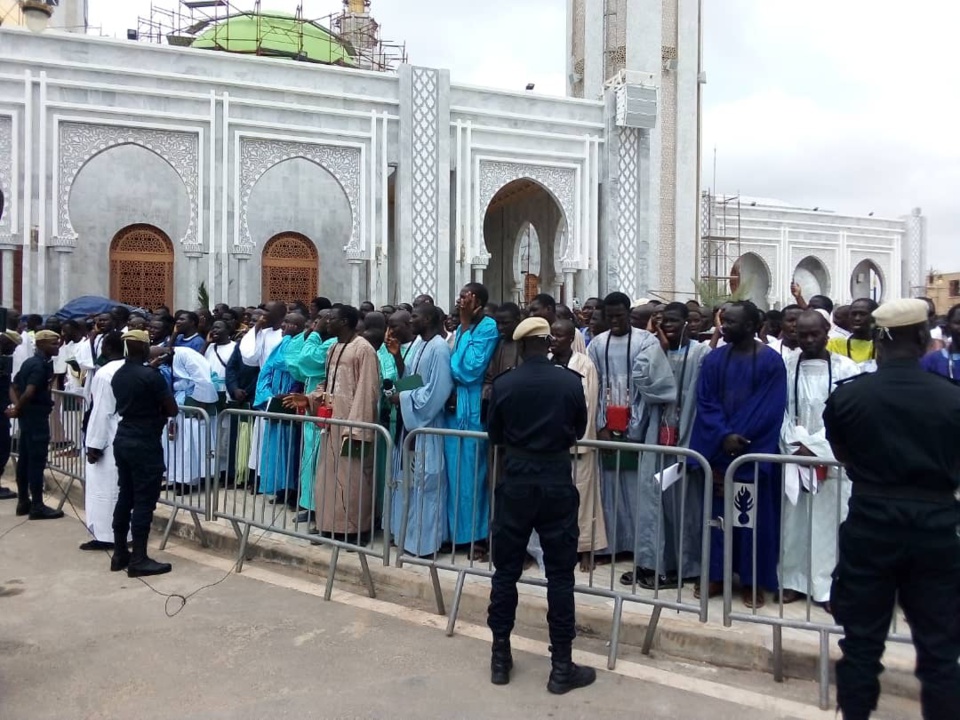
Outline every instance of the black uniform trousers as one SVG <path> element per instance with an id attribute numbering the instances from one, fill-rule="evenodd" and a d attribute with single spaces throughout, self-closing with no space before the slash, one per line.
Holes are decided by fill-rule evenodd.
<path id="1" fill-rule="evenodd" d="M 856 498 L 852 499 L 849 517 L 840 527 L 838 563 L 830 597 L 836 621 L 844 627 L 845 637 L 839 642 L 844 656 L 837 664 L 837 698 L 845 720 L 867 719 L 876 706 L 880 690 L 881 659 L 897 599 L 905 614 L 917 653 L 916 674 L 921 683 L 921 701 L 925 720 L 955 719 L 960 711 L 960 541 L 956 523 L 934 523 L 935 527 L 923 527 L 932 507 L 891 507 L 895 516 L 879 519 L 874 513 L 858 512 Z M 952 514 L 960 516 L 955 507 Z"/>
<path id="2" fill-rule="evenodd" d="M 496 488 L 491 538 L 491 550 L 495 571 L 492 581 L 487 623 L 495 638 L 508 638 L 514 626 L 518 596 L 516 584 L 522 573 L 529 539 L 533 530 L 537 531 L 543 551 L 547 588 L 549 637 L 554 650 L 570 648 L 576 634 L 575 627 L 574 572 L 578 557 L 578 525 L 579 493 L 573 484 L 570 463 L 560 461 L 549 480 L 532 476 L 514 476 L 505 469 L 503 482 Z"/>
<path id="3" fill-rule="evenodd" d="M 47 463 L 48 449 L 50 440 L 49 413 L 32 411 L 22 413 L 18 420 L 19 429 L 18 456 L 16 477 L 18 490 L 18 503 L 26 503 L 29 497 L 35 506 L 43 503 L 44 475 Z"/>
<path id="4" fill-rule="evenodd" d="M 0 474 L 2 474 L 6 467 L 11 455 L 12 440 L 11 433 L 11 421 L 4 413 L 0 413 Z"/>
<path id="5" fill-rule="evenodd" d="M 118 474 L 119 493 L 114 512 L 113 524 L 114 536 L 118 538 L 126 537 L 130 531 L 134 538 L 148 536 L 155 508 L 161 492 L 161 485 L 165 469 L 159 430 L 155 437 L 116 436 L 113 447 Z"/>

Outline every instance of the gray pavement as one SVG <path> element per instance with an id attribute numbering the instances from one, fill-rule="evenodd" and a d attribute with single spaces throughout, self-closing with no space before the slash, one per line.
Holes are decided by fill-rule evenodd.
<path id="1" fill-rule="evenodd" d="M 258 567 L 198 593 L 175 618 L 166 617 L 163 598 L 121 573 L 109 573 L 107 555 L 77 551 L 86 531 L 75 518 L 17 525 L 13 501 L 0 504 L 0 571 L 0 718 L 7 720 L 58 718 L 107 719 L 198 718 L 208 719 L 359 718 L 709 718 L 713 720 L 791 717 L 834 717 L 789 695 L 812 697 L 809 685 L 774 686 L 767 677 L 672 664 L 620 662 L 616 673 L 602 672 L 595 686 L 557 699 L 544 690 L 549 665 L 541 642 L 519 641 L 517 645 L 537 652 L 516 651 L 514 681 L 506 688 L 491 687 L 487 676 L 488 646 L 482 628 L 462 627 L 453 639 L 429 624 L 429 614 L 338 592 L 334 602 L 324 603 L 312 589 L 323 590 L 315 579 Z M 159 592 L 184 594 L 222 578 L 229 561 L 172 541 L 169 552 L 154 555 L 174 563 L 174 573 L 150 581 Z M 887 717 L 917 717 L 915 706 L 897 700 Z M 586 656 L 599 665 L 601 654 Z"/>

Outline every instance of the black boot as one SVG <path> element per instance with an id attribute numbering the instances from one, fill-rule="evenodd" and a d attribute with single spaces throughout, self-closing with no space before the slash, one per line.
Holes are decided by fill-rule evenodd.
<path id="1" fill-rule="evenodd" d="M 31 509 L 31 505 L 29 500 L 19 496 L 18 501 L 16 507 L 16 516 L 25 516 L 29 514 Z"/>
<path id="2" fill-rule="evenodd" d="M 42 502 L 34 502 L 31 506 L 29 512 L 29 520 L 42 520 L 59 519 L 64 517 L 64 512 L 61 510 L 56 510 L 47 506 Z"/>
<path id="3" fill-rule="evenodd" d="M 510 673 L 513 667 L 513 663 L 510 642 L 509 638 L 503 639 L 495 639 L 492 646 L 491 665 L 491 683 L 497 685 L 505 685 L 509 683 L 510 679 Z"/>
<path id="4" fill-rule="evenodd" d="M 160 563 L 153 560 L 147 556 L 147 545 L 148 535 L 138 535 L 133 536 L 133 550 L 127 570 L 128 577 L 132 578 L 165 574 L 171 572 L 172 566 L 168 563 Z"/>
<path id="5" fill-rule="evenodd" d="M 0 500 L 11 499 L 18 499 L 18 493 L 4 487 L 0 487 Z"/>
<path id="6" fill-rule="evenodd" d="M 552 658 L 551 656 L 552 668 L 547 687 L 548 691 L 553 694 L 564 694 L 573 690 L 591 685 L 596 679 L 596 671 L 592 668 L 579 666 L 573 663 L 571 657 L 571 646 L 563 648 L 551 648 Z"/>
<path id="7" fill-rule="evenodd" d="M 118 572 L 127 568 L 130 561 L 130 553 L 126 543 L 115 543 L 112 557 L 110 567 L 111 572 Z"/>

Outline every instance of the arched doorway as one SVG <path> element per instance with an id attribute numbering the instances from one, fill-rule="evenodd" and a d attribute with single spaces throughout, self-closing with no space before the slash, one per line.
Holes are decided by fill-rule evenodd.
<path id="1" fill-rule="evenodd" d="M 137 224 L 125 227 L 115 235 L 110 247 L 110 297 L 128 305 L 150 309 L 163 305 L 173 308 L 173 285 L 174 253 L 172 242 L 164 232 L 152 225 Z"/>
<path id="2" fill-rule="evenodd" d="M 311 240 L 301 234 L 293 232 L 284 232 L 273 237 L 264 246 L 262 258 L 262 297 L 264 302 L 277 301 L 288 303 L 297 301 L 308 302 L 315 297 L 318 291 L 319 261 L 316 247 Z"/>
<path id="3" fill-rule="evenodd" d="M 821 260 L 813 256 L 807 256 L 798 263 L 793 275 L 793 279 L 800 287 L 804 298 L 808 299 L 816 295 L 830 296 L 831 289 L 829 272 Z"/>
<path id="4" fill-rule="evenodd" d="M 768 309 L 768 297 L 771 281 L 770 273 L 763 259 L 754 253 L 749 252 L 742 255 L 734 264 L 731 270 L 729 283 L 731 291 L 735 293 L 740 290 L 743 297 L 751 301 L 763 310 Z"/>
<path id="5" fill-rule="evenodd" d="M 858 263 L 851 275 L 851 299 L 870 298 L 879 303 L 883 302 L 884 294 L 884 287 L 883 276 L 878 266 L 872 260 L 866 259 Z"/>
<path id="6" fill-rule="evenodd" d="M 490 261 L 483 278 L 492 299 L 499 302 L 509 301 L 524 303 L 533 287 L 539 292 L 553 287 L 561 271 L 554 266 L 555 248 L 564 225 L 564 213 L 554 195 L 537 181 L 525 177 L 508 182 L 495 193 L 484 214 L 483 230 L 484 244 L 490 254 Z"/>

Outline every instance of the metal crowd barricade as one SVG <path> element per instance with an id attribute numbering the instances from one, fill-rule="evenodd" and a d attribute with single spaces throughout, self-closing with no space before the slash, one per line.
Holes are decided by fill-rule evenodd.
<path id="1" fill-rule="evenodd" d="M 213 465 L 213 450 L 216 444 L 216 425 L 205 408 L 191 406 L 180 406 L 178 416 L 167 421 L 162 436 L 162 442 L 166 474 L 158 503 L 171 507 L 171 512 L 161 537 L 160 550 L 165 548 L 177 516 L 182 511 L 189 513 L 202 547 L 209 545 L 200 519 L 213 520 L 211 498 L 212 490 L 211 473 Z"/>
<path id="2" fill-rule="evenodd" d="M 500 448 L 488 449 L 486 433 L 445 429 L 422 428 L 408 433 L 402 447 L 402 477 L 390 484 L 390 494 L 400 495 L 399 532 L 394 540 L 398 548 L 397 567 L 407 564 L 425 566 L 429 571 L 439 615 L 448 614 L 447 635 L 453 635 L 467 575 L 489 578 L 493 576 L 492 550 L 484 555 L 476 551 L 487 541 L 482 528 L 489 528 L 494 512 L 494 489 L 497 484 Z M 703 502 L 702 512 L 696 512 L 697 537 L 686 538 L 681 521 L 678 536 L 673 538 L 678 574 L 682 575 L 683 551 L 692 547 L 700 565 L 693 576 L 705 588 L 709 578 L 709 537 L 711 484 L 704 481 L 701 469 L 710 465 L 696 452 L 682 448 L 619 442 L 583 441 L 577 449 L 594 449 L 598 483 L 591 525 L 590 567 L 586 581 L 578 580 L 574 592 L 614 601 L 608 668 L 616 666 L 624 601 L 653 607 L 643 644 L 643 653 L 650 652 L 663 608 L 694 614 L 704 623 L 708 615 L 708 594 L 704 591 L 699 599 L 694 598 L 689 577 L 678 577 L 675 588 L 661 588 L 659 578 L 666 570 L 663 491 L 656 485 L 657 508 L 645 508 L 655 519 L 654 537 L 658 539 L 652 589 L 640 588 L 635 571 L 631 586 L 621 586 L 619 576 L 623 570 L 612 557 L 609 574 L 593 569 L 594 561 L 605 548 L 596 546 L 596 516 L 602 512 L 599 487 L 606 481 L 614 483 L 607 496 L 613 527 L 607 526 L 608 534 L 616 536 L 619 512 L 628 501 L 619 493 L 621 473 L 626 472 L 624 457 L 635 456 L 639 467 L 645 454 L 654 458 L 644 468 L 658 474 L 682 459 L 674 493 L 679 495 L 679 516 L 689 517 L 685 499 L 694 496 Z M 427 457 L 417 442 L 434 436 L 457 447 L 446 447 L 446 484 L 431 477 L 438 468 L 426 469 Z M 457 573 L 451 609 L 447 613 L 438 575 L 439 570 Z M 463 526 L 478 528 L 460 550 L 449 539 L 463 536 L 458 530 Z M 519 581 L 530 586 L 546 587 L 546 579 L 524 572 Z M 611 453 L 612 465 L 605 479 L 599 466 L 601 451 Z M 485 482 L 475 482 L 485 467 L 490 468 Z M 638 507 L 630 508 L 639 522 Z M 643 482 L 657 482 L 652 476 Z M 636 570 L 632 560 L 628 570 Z M 479 523 L 481 512 L 487 516 Z"/>
<path id="3" fill-rule="evenodd" d="M 57 390 L 52 391 L 54 405 L 50 418 L 50 441 L 47 459 L 47 469 L 68 479 L 66 485 L 58 484 L 62 494 L 56 509 L 61 510 L 67 501 L 69 493 L 75 482 L 79 481 L 83 485 L 85 481 L 85 473 L 86 461 L 83 449 L 83 422 L 85 407 L 84 395 Z"/>
<path id="4" fill-rule="evenodd" d="M 784 681 L 782 628 L 813 631 L 819 634 L 818 677 L 821 710 L 829 708 L 830 656 L 830 635 L 843 635 L 843 630 L 825 610 L 814 610 L 813 563 L 813 495 L 801 488 L 801 498 L 808 497 L 801 510 L 791 511 L 803 513 L 805 531 L 802 545 L 805 564 L 806 589 L 798 591 L 805 595 L 802 616 L 785 612 L 783 598 L 785 535 L 789 531 L 783 522 L 788 501 L 783 474 L 787 466 L 794 465 L 807 468 L 826 467 L 830 471 L 825 483 L 837 483 L 834 509 L 837 528 L 845 518 L 849 493 L 845 492 L 843 483 L 850 483 L 842 474 L 842 464 L 815 457 L 762 454 L 748 454 L 736 458 L 730 465 L 724 477 L 723 496 L 723 516 L 718 523 L 723 533 L 723 622 L 728 628 L 734 621 L 770 625 L 773 633 L 773 675 L 777 682 Z M 757 608 L 757 531 L 754 512 L 759 505 L 762 492 L 779 492 L 779 515 L 780 519 L 777 568 L 778 590 L 772 614 L 769 605 Z M 750 613 L 733 611 L 734 532 L 739 529 L 749 531 L 753 584 Z M 735 475 L 739 469 L 750 464 L 754 466 L 752 481 L 740 482 L 747 486 L 746 494 L 737 493 Z M 765 483 L 760 483 L 760 464 L 779 466 L 779 474 Z M 910 635 L 898 632 L 898 617 L 895 611 L 889 639 L 898 642 L 911 642 Z M 838 555 L 839 535 L 834 538 L 834 563 Z"/>
<path id="5" fill-rule="evenodd" d="M 368 560 L 369 556 L 390 565 L 390 497 L 382 489 L 393 462 L 393 444 L 388 431 L 380 425 L 296 415 L 229 408 L 219 413 L 214 470 L 212 475 L 210 505 L 213 518 L 229 521 L 239 541 L 236 570 L 240 572 L 247 556 L 251 529 L 280 534 L 332 549 L 324 599 L 330 600 L 341 551 L 356 552 L 359 558 L 363 580 L 371 598 L 376 594 Z M 344 443 L 340 429 L 347 430 L 357 442 Z M 381 519 L 384 535 L 380 537 Z"/>

